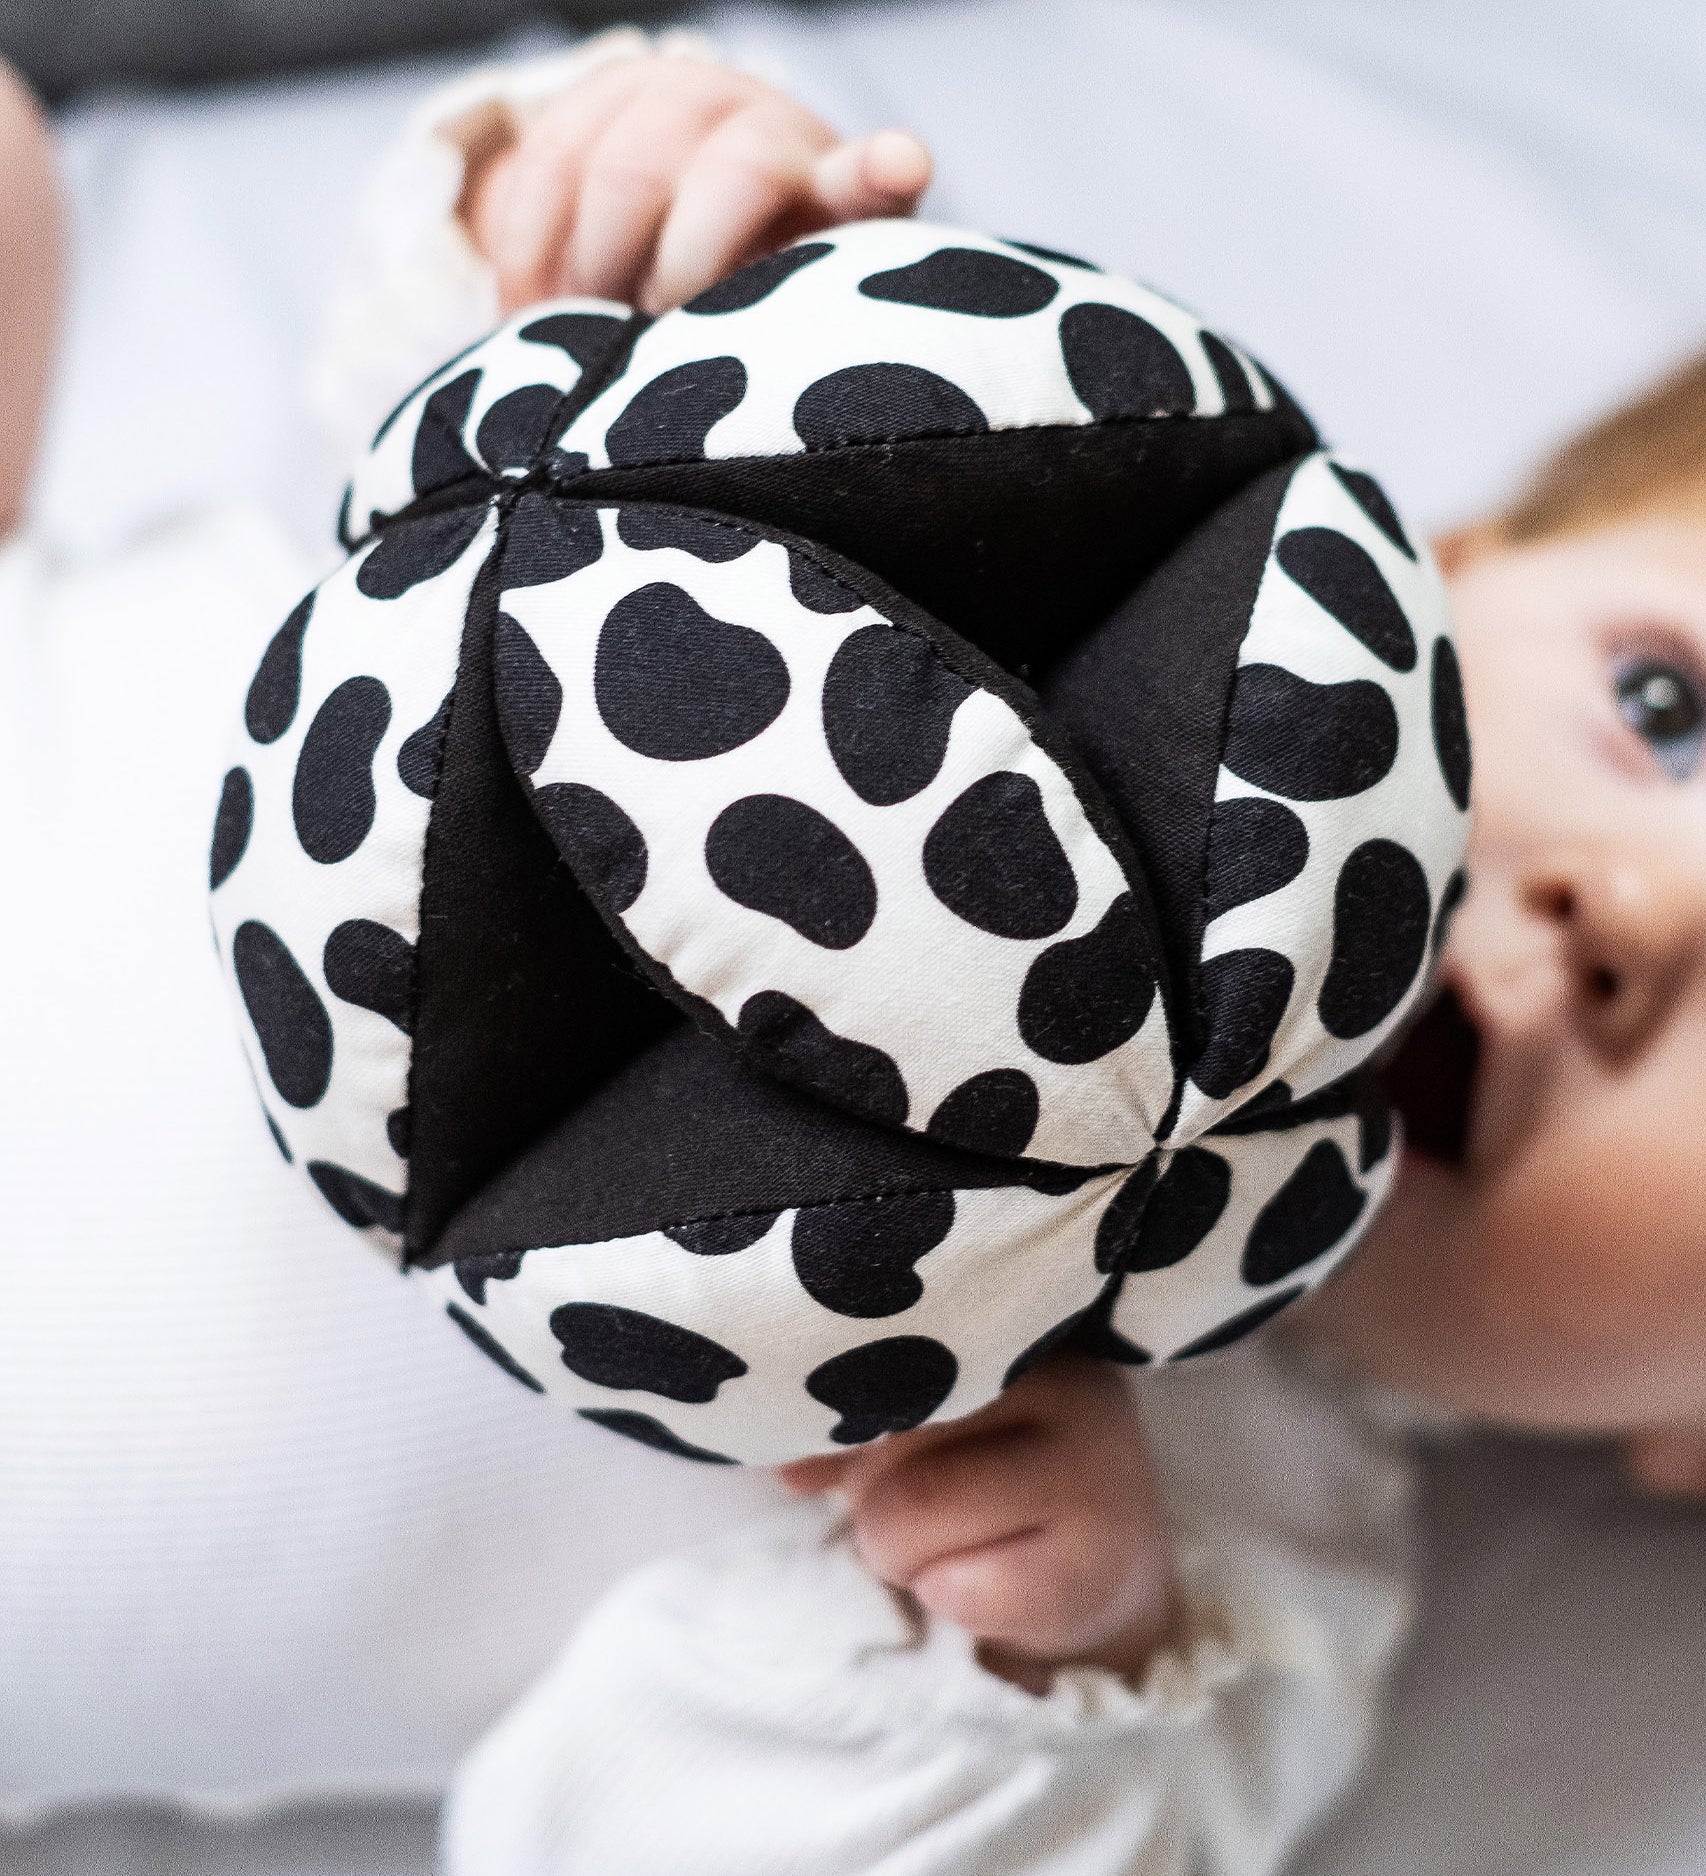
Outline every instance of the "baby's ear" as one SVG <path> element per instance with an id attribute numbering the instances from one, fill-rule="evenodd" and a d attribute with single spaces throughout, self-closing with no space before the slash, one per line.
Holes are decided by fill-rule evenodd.
<path id="1" fill-rule="evenodd" d="M 1434 537 L 1430 543 L 1433 554 L 1443 574 L 1448 578 L 1454 577 L 1484 555 L 1508 544 L 1508 538 L 1501 523 L 1490 521 L 1482 521 L 1454 528 Z"/>

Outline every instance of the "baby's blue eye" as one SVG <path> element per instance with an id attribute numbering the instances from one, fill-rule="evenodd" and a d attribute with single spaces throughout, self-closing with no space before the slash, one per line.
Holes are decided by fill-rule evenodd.
<path id="1" fill-rule="evenodd" d="M 1701 689 L 1694 677 L 1673 663 L 1661 659 L 1645 658 L 1622 664 L 1615 678 L 1615 693 L 1621 718 L 1650 745 L 1661 765 L 1673 779 L 1680 781 L 1690 778 L 1699 766 L 1706 734 L 1706 704 L 1702 703 Z"/>

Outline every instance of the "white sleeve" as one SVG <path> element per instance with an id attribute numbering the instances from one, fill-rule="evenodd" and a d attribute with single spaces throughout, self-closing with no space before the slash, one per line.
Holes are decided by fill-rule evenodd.
<path id="1" fill-rule="evenodd" d="M 984 1672 L 965 1634 L 927 1619 L 865 1575 L 825 1512 L 808 1506 L 763 1531 L 654 1566 L 629 1579 L 595 1611 L 556 1666 L 461 1766 L 445 1815 L 445 1876 L 933 1876 L 1268 1876 L 1343 1788 L 1364 1752 L 1382 1672 L 1401 1629 L 1402 1585 L 1366 1562 L 1311 1555 L 1283 1536 L 1227 1528 L 1181 1533 L 1186 1606 L 1179 1637 L 1135 1688 L 1100 1670 L 1067 1670 L 1038 1698 Z"/>
<path id="2" fill-rule="evenodd" d="M 310 406 L 338 463 L 354 462 L 389 411 L 434 370 L 496 326 L 499 314 L 495 278 L 472 244 L 457 214 L 467 163 L 523 125 L 544 103 L 601 66 L 646 55 L 714 57 L 710 42 L 684 30 L 651 36 L 631 27 L 617 27 L 560 53 L 479 67 L 429 94 L 413 112 L 400 138 L 383 157 L 361 195 L 308 375 Z"/>

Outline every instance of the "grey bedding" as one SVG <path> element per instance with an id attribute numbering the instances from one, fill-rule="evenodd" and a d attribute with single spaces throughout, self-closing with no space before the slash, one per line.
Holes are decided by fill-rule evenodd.
<path id="1" fill-rule="evenodd" d="M 671 0 L 365 0 L 359 5 L 347 0 L 66 0 L 48 7 L 39 0 L 0 0 L 0 50 L 22 68 L 48 97 L 58 99 L 90 86 L 122 81 L 226 80 L 252 74 L 476 42 L 501 31 L 548 18 L 583 25 L 668 13 Z"/>

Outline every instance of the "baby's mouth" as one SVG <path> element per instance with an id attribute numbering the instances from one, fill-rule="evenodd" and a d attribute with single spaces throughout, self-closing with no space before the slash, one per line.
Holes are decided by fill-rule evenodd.
<path id="1" fill-rule="evenodd" d="M 1403 1118 L 1407 1147 L 1422 1156 L 1454 1168 L 1464 1166 L 1470 1142 L 1476 1084 L 1482 1056 L 1482 1037 L 1459 997 L 1449 983 L 1441 987 L 1429 1006 L 1378 1071 L 1383 1090 Z"/>

